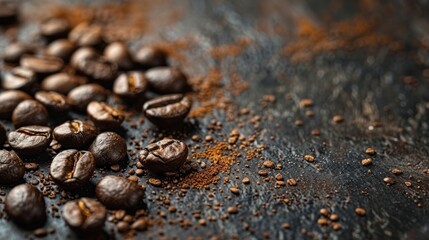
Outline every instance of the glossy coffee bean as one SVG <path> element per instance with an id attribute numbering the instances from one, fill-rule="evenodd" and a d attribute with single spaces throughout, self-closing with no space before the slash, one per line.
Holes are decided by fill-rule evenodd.
<path id="1" fill-rule="evenodd" d="M 86 84 L 77 87 L 70 91 L 67 97 L 69 102 L 71 106 L 80 111 L 85 111 L 87 107 L 88 104 L 93 101 L 97 101 L 102 102 L 106 100 L 107 96 L 107 92 L 101 85 L 95 84 Z"/>
<path id="2" fill-rule="evenodd" d="M 130 54 L 128 50 L 128 47 L 123 43 L 119 42 L 115 42 L 110 44 L 105 48 L 104 52 L 104 56 L 108 61 L 116 64 L 119 68 L 120 69 L 124 70 L 128 70 L 132 68 L 134 64 Z"/>
<path id="3" fill-rule="evenodd" d="M 21 66 L 29 69 L 33 71 L 38 74 L 45 75 L 47 75 L 55 73 L 60 71 L 64 66 L 64 65 L 63 61 L 59 58 L 51 56 L 40 56 L 26 55 L 21 58 L 20 63 Z"/>
<path id="4" fill-rule="evenodd" d="M 129 100 L 137 98 L 142 96 L 146 90 L 148 86 L 148 83 L 145 77 L 143 72 L 133 71 L 134 72 L 129 72 L 121 74 L 115 81 L 113 87 L 113 92 L 117 95 L 127 100 Z"/>
<path id="5" fill-rule="evenodd" d="M 46 207 L 44 198 L 40 191 L 35 187 L 29 184 L 22 184 L 13 188 L 6 197 L 4 210 L 13 221 L 19 225 L 23 227 L 30 228 L 36 228 L 45 224 L 46 218 Z"/>
<path id="6" fill-rule="evenodd" d="M 178 93 L 182 93 L 188 90 L 189 86 L 187 82 L 187 77 L 183 74 L 181 70 L 171 67 L 155 67 L 157 68 L 152 68 L 148 70 L 145 74 L 145 76 L 149 83 L 149 87 L 150 87 L 152 91 L 162 94 Z"/>
<path id="7" fill-rule="evenodd" d="M 28 126 L 22 127 L 16 130 L 9 133 L 8 137 L 8 141 L 11 147 L 19 154 L 26 155 L 26 156 L 33 155 L 43 152 L 47 149 L 52 139 L 52 132 L 49 127 L 39 126 Z"/>
<path id="8" fill-rule="evenodd" d="M 75 27 L 72 30 L 69 34 L 69 40 L 73 42 L 77 45 L 81 47 L 85 46 L 86 47 L 98 47 L 104 44 L 103 36 L 101 27 L 96 25 L 91 25 L 85 22 L 79 24 Z"/>
<path id="9" fill-rule="evenodd" d="M 37 101 L 33 100 L 24 100 L 16 106 L 12 114 L 12 121 L 15 127 L 18 128 L 22 126 L 37 125 L 41 125 L 46 126 L 48 123 L 48 113 L 46 109 L 42 104 Z"/>
<path id="10" fill-rule="evenodd" d="M 19 63 L 20 60 L 22 56 L 33 53 L 33 50 L 29 47 L 21 43 L 15 42 L 17 43 L 12 43 L 8 45 L 3 54 L 3 60 L 8 63 L 16 64 Z"/>
<path id="11" fill-rule="evenodd" d="M 48 111 L 50 113 L 54 115 L 57 114 L 61 114 L 67 112 L 70 108 L 70 106 L 67 101 L 67 98 L 63 95 L 53 91 L 37 91 L 35 95 L 35 99 L 44 105 Z"/>
<path id="12" fill-rule="evenodd" d="M 116 133 L 112 132 L 103 132 L 96 137 L 94 141 L 89 148 L 89 151 L 93 154 L 96 161 L 96 165 L 101 166 L 107 166 L 121 163 L 126 160 L 127 154 L 127 148 L 125 140 L 121 136 Z"/>
<path id="13" fill-rule="evenodd" d="M 101 57 L 90 57 L 92 58 L 87 58 L 82 61 L 77 63 L 77 68 L 79 72 L 88 77 L 100 83 L 107 84 L 112 83 L 117 76 L 118 72 L 117 65 L 108 61 Z"/>
<path id="14" fill-rule="evenodd" d="M 6 119 L 10 119 L 13 111 L 19 103 L 23 102 L 22 101 L 31 99 L 31 96 L 26 93 L 22 91 L 16 90 L 9 90 L 0 93 L 0 118 Z"/>
<path id="15" fill-rule="evenodd" d="M 16 21 L 17 19 L 18 13 L 18 9 L 15 2 L 13 1 L 3 1 L 1 2 L 0 15 L 0 25 L 3 25 L 10 24 Z"/>
<path id="16" fill-rule="evenodd" d="M 139 208 L 142 205 L 144 197 L 144 190 L 138 184 L 123 177 L 110 175 L 105 177 L 96 185 L 96 195 L 98 200 L 109 209 L 120 209 L 131 210 Z"/>
<path id="17" fill-rule="evenodd" d="M 71 29 L 70 23 L 69 23 L 67 19 L 59 18 L 51 18 L 42 22 L 40 26 L 40 31 L 41 35 L 49 39 L 55 39 L 67 37 L 68 33 Z"/>
<path id="18" fill-rule="evenodd" d="M 58 126 L 53 130 L 54 138 L 60 143 L 63 148 L 67 149 L 69 148 L 80 149 L 90 144 L 97 136 L 97 132 L 96 128 L 92 125 L 90 123 L 78 120 L 74 120 L 72 121 L 68 121 Z"/>
<path id="19" fill-rule="evenodd" d="M 79 63 L 83 61 L 88 58 L 93 58 L 98 56 L 98 54 L 96 50 L 92 48 L 88 47 L 82 47 L 78 49 L 72 54 L 72 55 L 70 59 L 70 64 L 73 68 L 77 68 Z"/>
<path id="20" fill-rule="evenodd" d="M 41 85 L 41 89 L 47 91 L 54 91 L 64 95 L 68 94 L 71 90 L 85 83 L 85 79 L 84 78 L 73 75 L 66 73 L 58 73 L 53 75 L 49 76 L 42 81 Z"/>
<path id="21" fill-rule="evenodd" d="M 0 124 L 0 145 L 4 145 L 3 144 L 6 140 L 7 139 L 6 130 L 2 124 Z"/>
<path id="22" fill-rule="evenodd" d="M 95 231 L 102 228 L 105 222 L 107 214 L 106 208 L 99 202 L 97 200 L 89 198 L 81 198 L 76 200 L 67 202 L 64 206 L 62 210 L 62 216 L 67 225 L 75 231 L 85 233 Z"/>
<path id="23" fill-rule="evenodd" d="M 149 46 L 142 46 L 136 53 L 134 57 L 134 60 L 141 66 L 145 68 L 152 68 L 162 66 L 166 66 L 167 64 L 167 56 L 164 51 L 161 50 L 157 48 Z"/>
<path id="24" fill-rule="evenodd" d="M 49 44 L 46 50 L 46 55 L 57 57 L 61 59 L 65 62 L 69 60 L 75 49 L 75 45 L 73 43 L 66 39 L 59 39 Z"/>
<path id="25" fill-rule="evenodd" d="M 178 171 L 185 161 L 186 161 L 188 153 L 188 148 L 185 143 L 177 140 L 171 139 L 165 139 L 149 145 L 143 150 L 139 152 L 139 160 L 143 165 L 147 169 L 155 173 L 174 172 Z"/>
<path id="26" fill-rule="evenodd" d="M 7 184 L 16 182 L 22 179 L 25 173 L 25 167 L 23 161 L 14 152 L 10 152 L 5 150 L 0 150 L 0 183 L 3 184 Z"/>
<path id="27" fill-rule="evenodd" d="M 97 128 L 106 130 L 118 128 L 124 120 L 125 117 L 123 112 L 114 108 L 107 104 L 103 102 L 91 102 L 87 107 L 87 115 Z"/>
<path id="28" fill-rule="evenodd" d="M 56 155 L 51 164 L 50 169 L 50 175 L 55 182 L 61 187 L 67 190 L 71 190 L 76 189 L 82 187 L 88 183 L 95 170 L 95 161 L 93 156 L 91 152 L 85 151 L 80 151 L 73 149 L 68 149 L 70 150 L 65 150 Z"/>
<path id="29" fill-rule="evenodd" d="M 7 90 L 21 90 L 27 92 L 31 92 L 34 88 L 36 84 L 37 79 L 37 75 L 34 71 L 27 68 L 21 67 L 16 67 L 11 70 L 3 74 L 2 85 L 3 88 Z"/>
<path id="30" fill-rule="evenodd" d="M 162 127 L 171 128 L 179 125 L 188 114 L 191 108 L 192 104 L 190 98 L 181 94 L 175 94 L 171 95 L 167 95 L 155 98 L 147 102 L 143 105 L 143 112 L 147 119 L 156 125 Z"/>

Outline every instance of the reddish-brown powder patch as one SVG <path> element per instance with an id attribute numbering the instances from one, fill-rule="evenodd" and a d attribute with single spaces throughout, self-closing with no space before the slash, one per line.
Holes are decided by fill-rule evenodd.
<path id="1" fill-rule="evenodd" d="M 222 73 L 217 69 L 211 69 L 206 76 L 202 77 L 198 77 L 190 79 L 190 83 L 194 91 L 192 95 L 197 101 L 189 115 L 191 117 L 202 117 L 211 112 L 216 108 L 225 108 L 229 102 L 225 95 L 225 91 L 223 88 L 222 77 L 223 79 Z"/>
<path id="2" fill-rule="evenodd" d="M 233 57 L 237 56 L 247 47 L 252 43 L 252 39 L 251 39 L 247 37 L 242 37 L 240 38 L 239 38 L 234 42 L 230 44 L 226 44 L 214 47 L 213 48 L 209 50 L 209 53 L 214 59 L 221 60 L 227 57 Z"/>
<path id="3" fill-rule="evenodd" d="M 289 56 L 293 62 L 300 62 L 309 60 L 313 57 L 322 52 L 338 50 L 353 50 L 363 48 L 381 47 L 382 46 L 389 48 L 391 50 L 398 50 L 403 46 L 391 36 L 387 34 L 378 32 L 379 22 L 370 18 L 356 17 L 354 18 L 334 23 L 329 26 L 320 26 L 308 18 L 298 18 L 296 21 L 296 29 L 294 39 L 287 43 L 283 51 L 284 55 Z"/>
<path id="4" fill-rule="evenodd" d="M 189 81 L 194 91 L 190 95 L 195 99 L 195 103 L 189 115 L 191 117 L 202 117 L 210 113 L 215 109 L 222 109 L 228 112 L 233 108 L 232 104 L 231 97 L 239 95 L 250 87 L 250 84 L 241 78 L 234 68 L 230 70 L 230 81 L 224 84 L 223 80 L 224 76 L 220 70 L 214 68 L 209 70 L 208 74 L 206 76 L 193 78 Z"/>
<path id="5" fill-rule="evenodd" d="M 229 143 L 224 141 L 216 142 L 210 145 L 206 146 L 204 150 L 193 153 L 191 157 L 193 161 L 203 160 L 209 160 L 208 166 L 198 171 L 190 173 L 181 179 L 179 185 L 181 187 L 191 187 L 199 189 L 203 188 L 211 184 L 216 183 L 221 179 L 219 175 L 221 173 L 229 174 L 232 165 L 237 162 L 237 159 L 242 159 L 243 157 L 247 160 L 255 159 L 261 157 L 261 153 L 265 150 L 265 146 L 261 145 L 257 147 L 251 146 L 248 142 L 243 139 L 242 143 L 238 146 L 234 146 Z M 244 155 L 238 150 L 242 150 L 246 153 Z"/>
<path id="6" fill-rule="evenodd" d="M 116 4 L 112 3 L 108 4 L 82 5 L 76 5 L 72 6 L 66 5 L 57 5 L 51 6 L 52 16 L 66 18 L 74 26 L 82 22 L 90 22 L 103 26 L 105 38 L 109 41 L 128 41 L 140 37 L 143 33 L 150 32 L 155 32 L 178 21 L 183 15 L 183 10 L 181 6 L 170 7 L 170 1 L 164 0 L 155 1 L 143 0 L 132 0 Z M 40 16 L 42 18 L 47 16 Z M 155 14 L 156 18 L 153 17 Z"/>
<path id="7" fill-rule="evenodd" d="M 200 171 L 191 173 L 182 179 L 179 185 L 182 186 L 190 186 L 194 188 L 202 188 L 212 183 L 219 181 L 220 177 L 217 175 L 220 173 L 230 173 L 230 168 L 234 161 L 240 154 L 237 150 L 232 149 L 228 143 L 224 142 L 219 142 L 211 146 L 206 147 L 203 151 L 192 154 L 192 160 L 209 160 L 210 162 L 208 166 L 204 169 Z"/>
<path id="8" fill-rule="evenodd" d="M 153 44 L 153 46 L 162 50 L 169 56 L 169 58 L 173 59 L 178 62 L 182 65 L 187 64 L 189 64 L 188 58 L 187 58 L 184 53 L 187 49 L 188 51 L 192 45 L 194 39 L 190 38 L 184 38 L 186 39 L 181 39 L 169 42 L 164 42 Z"/>

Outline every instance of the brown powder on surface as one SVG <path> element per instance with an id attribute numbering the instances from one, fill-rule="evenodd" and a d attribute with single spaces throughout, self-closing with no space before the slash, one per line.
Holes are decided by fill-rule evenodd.
<path id="1" fill-rule="evenodd" d="M 189 115 L 191 117 L 202 117 L 210 113 L 215 109 L 222 109 L 230 113 L 233 108 L 231 97 L 239 95 L 250 87 L 249 83 L 241 79 L 235 68 L 230 69 L 230 81 L 224 84 L 223 81 L 223 77 L 224 77 L 219 69 L 211 69 L 206 76 L 193 78 L 189 81 L 194 91 L 191 95 L 193 96 L 195 104 L 192 109 Z"/>
<path id="2" fill-rule="evenodd" d="M 92 6 L 85 5 L 69 6 L 56 6 L 52 7 L 53 16 L 65 18 L 74 26 L 82 22 L 89 22 L 103 26 L 105 36 L 109 41 L 116 40 L 129 40 L 138 37 L 141 33 L 146 31 L 147 26 L 146 15 L 147 11 L 151 11 L 146 7 L 142 8 L 141 3 L 135 1 L 124 4 L 107 4 Z M 135 13 L 139 10 L 139 14 Z"/>
<path id="3" fill-rule="evenodd" d="M 193 161 L 202 160 L 210 160 L 207 167 L 196 172 L 192 172 L 181 179 L 179 185 L 180 187 L 188 186 L 199 189 L 201 189 L 210 184 L 217 183 L 220 179 L 219 173 L 224 173 L 229 174 L 231 167 L 236 161 L 238 159 L 243 157 L 243 156 L 238 149 L 243 149 L 245 153 L 245 159 L 249 160 L 261 157 L 262 150 L 265 150 L 265 146 L 261 145 L 257 147 L 248 146 L 248 144 L 243 144 L 238 147 L 232 146 L 226 142 L 222 141 L 220 142 L 216 142 L 212 145 L 208 146 L 202 151 L 194 153 L 191 157 Z"/>
<path id="4" fill-rule="evenodd" d="M 283 50 L 284 55 L 289 56 L 292 62 L 299 62 L 306 61 L 323 52 L 343 49 L 349 51 L 363 48 L 386 47 L 391 50 L 398 50 L 403 46 L 391 36 L 378 32 L 379 22 L 373 19 L 369 19 L 364 17 L 356 17 L 354 18 L 337 22 L 325 27 L 318 25 L 308 18 L 298 18 L 296 21 L 296 30 L 294 40 L 288 42 Z"/>
<path id="5" fill-rule="evenodd" d="M 140 37 L 142 33 L 158 31 L 164 27 L 168 26 L 178 21 L 183 15 L 183 9 L 179 4 L 173 8 L 170 7 L 171 1 L 167 0 L 150 1 L 148 0 L 132 0 L 117 4 L 109 3 L 111 4 L 76 5 L 72 6 L 68 5 L 55 5 L 51 7 L 50 11 L 54 17 L 59 17 L 66 18 L 74 26 L 82 22 L 89 22 L 103 26 L 105 36 L 108 41 L 128 41 Z M 41 19 L 47 16 L 40 16 Z"/>
<path id="6" fill-rule="evenodd" d="M 183 53 L 184 52 L 190 48 L 193 42 L 193 38 L 184 38 L 186 39 L 181 39 L 169 42 L 164 42 L 153 44 L 153 46 L 165 52 L 168 56 L 170 58 L 175 60 L 181 64 L 189 64 L 189 62 L 187 58 Z"/>
<path id="7" fill-rule="evenodd" d="M 212 183 L 219 181 L 220 177 L 216 175 L 220 173 L 229 173 L 231 166 L 235 160 L 240 154 L 239 152 L 231 148 L 227 142 L 218 142 L 211 146 L 206 147 L 203 151 L 192 154 L 192 160 L 200 160 L 205 159 L 210 160 L 209 165 L 204 169 L 198 172 L 193 172 L 188 175 L 181 180 L 179 186 L 183 186 L 185 185 L 200 189 Z"/>
<path id="8" fill-rule="evenodd" d="M 266 148 L 263 146 L 261 146 L 257 148 L 253 148 L 246 150 L 246 155 L 245 159 L 248 160 L 249 160 L 260 157 L 261 156 L 261 152 Z"/>
<path id="9" fill-rule="evenodd" d="M 193 98 L 197 100 L 191 111 L 189 115 L 191 117 L 202 117 L 211 112 L 216 108 L 225 108 L 229 101 L 226 97 L 225 92 L 223 88 L 222 77 L 223 79 L 222 73 L 217 69 L 211 69 L 205 77 L 199 77 L 190 79 L 190 83 L 194 91 Z"/>
<path id="10" fill-rule="evenodd" d="M 250 84 L 242 79 L 237 72 L 236 68 L 232 68 L 230 72 L 231 79 L 229 83 L 226 84 L 225 89 L 227 89 L 233 96 L 237 96 L 239 95 L 250 87 Z"/>
<path id="11" fill-rule="evenodd" d="M 247 47 L 252 43 L 252 39 L 251 39 L 247 37 L 240 37 L 242 38 L 238 38 L 235 42 L 230 44 L 226 44 L 214 47 L 209 50 L 209 54 L 215 59 L 217 60 L 221 60 L 227 57 L 233 57 L 237 56 Z"/>

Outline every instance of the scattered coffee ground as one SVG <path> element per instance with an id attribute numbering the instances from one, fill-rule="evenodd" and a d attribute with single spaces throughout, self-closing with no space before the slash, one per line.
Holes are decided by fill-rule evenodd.
<path id="1" fill-rule="evenodd" d="M 200 189 L 205 187 L 212 183 L 218 182 L 220 180 L 219 173 L 230 173 L 231 165 L 241 156 L 240 152 L 236 150 L 231 148 L 227 142 L 218 142 L 213 145 L 209 145 L 202 151 L 196 152 L 192 154 L 192 159 L 197 160 L 210 160 L 207 164 L 208 166 L 201 170 L 197 172 L 192 172 L 181 180 L 179 185 L 182 187 L 187 186 Z M 262 152 L 263 148 L 257 148 L 253 149 L 257 151 L 252 158 L 258 156 Z"/>

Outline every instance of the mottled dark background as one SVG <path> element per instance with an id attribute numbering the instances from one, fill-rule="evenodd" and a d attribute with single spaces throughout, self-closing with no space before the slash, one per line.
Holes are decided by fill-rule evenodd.
<path id="1" fill-rule="evenodd" d="M 233 99 L 237 106 L 250 108 L 262 116 L 260 135 L 255 144 L 263 143 L 269 146 L 262 157 L 283 165 L 283 170 L 269 170 L 269 177 L 281 172 L 284 177 L 298 179 L 298 185 L 275 188 L 275 181 L 265 182 L 257 172 L 263 160 L 241 161 L 233 164 L 229 184 L 217 184 L 214 197 L 209 197 L 206 190 L 191 189 L 182 197 L 148 185 L 146 193 L 148 200 L 166 194 L 179 212 L 167 214 L 167 219 L 189 219 L 192 226 L 184 229 L 177 224 L 156 225 L 138 236 L 158 238 L 161 231 L 168 238 L 202 237 L 206 239 L 216 235 L 225 240 L 237 235 L 241 239 L 260 239 L 268 235 L 272 239 L 310 239 L 307 234 L 319 239 L 429 239 L 429 174 L 423 171 L 429 168 L 428 151 L 429 134 L 428 129 L 429 108 L 428 79 L 423 73 L 429 65 L 429 1 L 309 1 L 263 1 L 251 0 L 229 1 L 190 0 L 186 1 L 161 1 L 157 4 L 141 1 L 142 11 L 145 15 L 144 34 L 130 43 L 132 50 L 143 43 L 170 42 L 192 38 L 192 47 L 181 52 L 187 61 L 172 61 L 191 76 L 204 75 L 213 67 L 225 74 L 224 83 L 235 83 L 227 73 L 234 70 L 240 78 L 250 84 L 249 89 Z M 307 43 L 299 52 L 289 53 L 284 48 L 306 40 L 306 34 L 299 36 L 297 24 L 302 20 L 311 22 L 330 36 L 337 23 L 350 20 L 353 33 L 353 19 L 370 20 L 375 24 L 371 32 L 389 37 L 395 44 L 376 43 L 365 46 L 358 45 L 361 35 L 351 36 L 346 45 L 318 50 Z M 103 4 L 109 1 L 22 1 L 23 18 L 28 20 L 18 32 L 18 39 L 29 43 L 39 17 L 50 15 L 48 7 L 55 3 L 73 6 L 80 3 Z M 195 133 L 205 136 L 207 123 L 213 118 L 223 122 L 223 131 L 226 135 L 237 125 L 226 120 L 223 110 L 217 110 L 212 114 L 195 120 L 199 125 Z M 219 59 L 210 54 L 210 49 L 237 42 L 240 38 L 252 41 L 237 54 Z M 330 227 L 322 227 L 317 224 L 320 208 L 327 208 L 340 216 L 341 231 L 335 231 Z M 2 219 L 0 223 L 0 239 L 19 239 L 31 234 Z M 50 239 L 76 238 L 60 218 L 50 219 L 46 226 L 56 226 L 56 233 L 49 235 Z M 315 116 L 309 119 L 297 103 L 304 98 L 313 98 Z M 364 152 L 368 146 L 378 150 L 371 167 L 361 166 L 360 160 L 367 157 Z M 207 221 L 207 226 L 201 228 L 190 213 L 201 209 L 203 218 L 215 215 L 216 221 Z M 158 210 L 167 211 L 160 201 L 147 201 L 149 213 L 156 216 Z M 239 213 L 221 221 L 226 207 L 240 204 Z M 263 108 L 260 103 L 264 95 L 276 95 L 276 101 Z M 127 131 L 127 137 L 136 136 L 152 125 L 145 123 L 140 129 Z M 241 194 L 228 199 L 230 186 L 239 186 Z M 3 30 L 0 34 L 0 50 L 4 49 L 8 41 Z M 361 217 L 353 213 L 356 207 L 366 208 L 367 216 Z M 337 114 L 344 116 L 344 123 L 334 125 L 331 120 Z M 303 156 L 310 153 L 317 157 L 313 164 L 304 161 Z M 395 184 L 388 186 L 382 180 L 388 176 L 395 179 Z M 398 176 L 389 173 L 394 167 L 403 170 L 403 174 Z M 223 203 L 218 212 L 209 207 L 216 202 Z M 251 135 L 255 130 L 249 126 L 239 131 Z M 252 183 L 246 186 L 240 182 L 243 177 L 249 177 Z M 319 138 L 310 134 L 315 127 L 321 131 Z M 294 122 L 298 119 L 304 120 L 303 127 L 295 127 Z M 41 166 L 46 170 L 50 159 L 43 159 Z M 252 231 L 245 231 L 242 223 L 247 223 Z M 413 186 L 409 188 L 404 185 L 404 181 L 411 181 Z M 282 229 L 284 223 L 290 223 L 290 230 Z M 282 202 L 283 197 L 290 199 L 291 205 Z M 353 49 L 347 49 L 348 44 L 357 44 Z M 108 223 L 105 230 L 111 229 L 112 225 Z M 98 175 L 92 181 L 97 183 Z"/>

